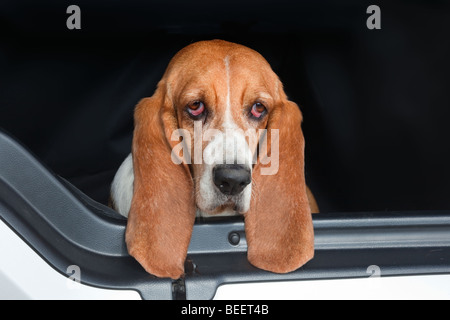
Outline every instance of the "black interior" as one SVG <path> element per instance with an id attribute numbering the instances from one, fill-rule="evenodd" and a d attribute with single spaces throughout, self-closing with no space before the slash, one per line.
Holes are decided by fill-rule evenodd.
<path id="1" fill-rule="evenodd" d="M 67 30 L 66 25 L 68 1 L 3 1 L 0 6 L 0 126 L 30 148 L 46 165 L 97 201 L 106 204 L 113 175 L 130 150 L 133 126 L 133 109 L 141 97 L 151 96 L 169 60 L 179 49 L 197 40 L 219 38 L 244 44 L 263 54 L 283 81 L 288 96 L 300 105 L 304 116 L 303 128 L 307 143 L 306 156 L 307 181 L 317 198 L 322 212 L 450 209 L 450 150 L 448 146 L 450 107 L 450 3 L 446 1 L 380 1 L 382 30 L 367 30 L 366 25 L 368 1 L 198 1 L 194 3 L 183 1 L 128 1 L 124 2 L 78 1 L 82 19 L 82 30 Z"/>

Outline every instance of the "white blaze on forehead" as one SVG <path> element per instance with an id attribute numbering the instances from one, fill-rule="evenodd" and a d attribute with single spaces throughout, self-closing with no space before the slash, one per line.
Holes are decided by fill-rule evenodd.
<path id="1" fill-rule="evenodd" d="M 249 157 L 249 148 L 244 136 L 243 131 L 236 123 L 233 118 L 231 98 L 231 81 L 230 58 L 231 57 L 227 56 L 224 59 L 227 91 L 225 111 L 222 124 L 222 141 L 216 141 L 217 147 L 221 148 L 224 147 L 223 161 L 228 164 L 238 163 L 239 164 L 248 164 L 252 163 L 248 161 Z"/>
<path id="2" fill-rule="evenodd" d="M 219 115 L 221 119 L 220 127 L 216 128 L 210 128 L 203 132 L 203 140 L 209 142 L 203 151 L 203 171 L 198 181 L 199 191 L 196 195 L 198 208 L 206 211 L 214 209 L 230 201 L 229 196 L 223 195 L 214 184 L 213 170 L 215 166 L 225 164 L 239 164 L 247 166 L 250 171 L 252 170 L 252 161 L 253 155 L 245 138 L 244 130 L 238 126 L 234 120 L 232 109 L 233 108 L 232 101 L 230 61 L 230 56 L 224 57 L 226 92 L 222 91 L 226 94 L 225 100 L 219 102 L 225 104 L 224 113 Z M 234 196 L 232 200 L 240 212 L 245 212 L 249 209 L 251 194 L 251 184 L 245 188 L 241 194 Z M 241 107 L 236 105 L 233 107 Z"/>
<path id="3" fill-rule="evenodd" d="M 231 80 L 230 67 L 230 63 L 229 56 L 227 56 L 224 60 L 226 71 L 226 82 L 227 90 L 226 103 L 226 107 L 224 117 L 223 126 L 224 130 L 229 129 L 236 129 L 237 127 L 236 123 L 234 121 L 231 110 Z"/>

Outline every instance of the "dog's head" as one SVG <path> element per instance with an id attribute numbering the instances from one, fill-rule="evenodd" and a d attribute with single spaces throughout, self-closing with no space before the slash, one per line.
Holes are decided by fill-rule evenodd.
<path id="1" fill-rule="evenodd" d="M 304 177 L 304 141 L 300 125 L 302 117 L 298 107 L 287 99 L 280 81 L 266 60 L 258 53 L 244 46 L 218 40 L 195 43 L 181 50 L 171 61 L 153 96 L 142 100 L 135 110 L 135 130 L 133 142 L 134 191 L 126 237 L 129 251 L 149 272 L 158 276 L 177 278 L 181 276 L 197 209 L 204 215 L 214 215 L 233 212 L 245 215 L 246 233 L 249 246 L 248 256 L 251 263 L 261 268 L 276 272 L 287 272 L 298 268 L 313 256 L 313 237 L 312 224 Z"/>
<path id="2" fill-rule="evenodd" d="M 260 54 L 243 46 L 223 41 L 197 42 L 185 48 L 173 58 L 158 89 L 165 92 L 164 103 L 172 108 L 180 133 L 187 142 L 181 149 L 185 163 L 191 164 L 190 168 L 194 184 L 194 192 L 196 204 L 200 211 L 209 215 L 219 214 L 233 210 L 242 214 L 249 210 L 252 190 L 251 178 L 257 143 L 268 123 L 270 114 L 285 98 L 280 81 Z"/>

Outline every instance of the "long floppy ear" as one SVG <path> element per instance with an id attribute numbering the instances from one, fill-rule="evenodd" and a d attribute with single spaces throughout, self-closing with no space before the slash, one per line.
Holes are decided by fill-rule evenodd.
<path id="1" fill-rule="evenodd" d="M 304 175 L 304 140 L 301 128 L 302 117 L 299 109 L 295 103 L 285 100 L 285 102 L 270 115 L 266 136 L 267 150 L 261 150 L 253 174 L 253 195 L 250 209 L 245 216 L 246 233 L 248 245 L 248 260 L 255 266 L 262 269 L 278 273 L 286 273 L 297 269 L 314 257 L 314 234 L 310 206 L 308 200 Z M 266 151 L 273 162 L 266 166 L 262 162 Z M 275 166 L 275 171 L 267 170 L 270 165 Z M 279 148 L 276 147 L 278 133 Z"/>
<path id="2" fill-rule="evenodd" d="M 184 275 L 184 264 L 195 219 L 195 206 L 193 194 L 193 183 L 187 164 L 175 164 L 171 158 L 171 151 L 175 143 L 170 140 L 172 132 L 178 128 L 174 110 L 170 104 L 164 102 L 165 96 L 160 86 L 152 97 L 141 100 L 135 111 L 135 128 L 133 142 L 134 192 L 126 233 L 126 241 L 129 253 L 144 267 L 147 272 L 159 277 L 169 277 L 173 279 L 177 279 Z"/>

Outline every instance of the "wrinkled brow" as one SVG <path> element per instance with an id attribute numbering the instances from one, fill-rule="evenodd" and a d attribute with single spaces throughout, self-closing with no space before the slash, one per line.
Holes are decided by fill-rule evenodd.
<path id="1" fill-rule="evenodd" d="M 179 96 L 187 100 L 197 99 L 205 94 L 204 90 L 200 89 L 192 89 L 194 90 L 182 91 Z"/>

